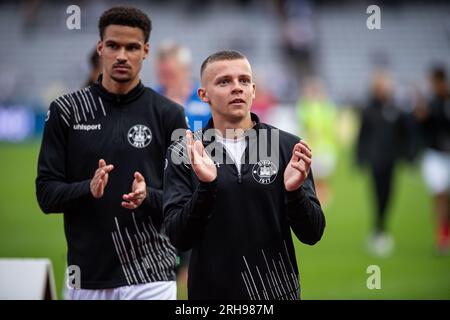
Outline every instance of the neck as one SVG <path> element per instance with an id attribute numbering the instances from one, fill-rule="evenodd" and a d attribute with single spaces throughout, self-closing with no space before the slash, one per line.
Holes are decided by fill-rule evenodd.
<path id="1" fill-rule="evenodd" d="M 139 77 L 127 82 L 118 82 L 110 78 L 111 77 L 104 76 L 102 79 L 102 86 L 109 92 L 115 94 L 126 94 L 129 92 L 139 83 L 140 79 Z"/>
<path id="2" fill-rule="evenodd" d="M 249 112 L 247 116 L 237 121 L 233 121 L 225 120 L 221 119 L 213 114 L 214 127 L 219 133 L 222 137 L 230 139 L 233 138 L 238 138 L 243 136 L 246 131 L 254 126 L 254 122 L 250 119 L 252 118 Z M 230 132 L 232 132 L 232 136 L 230 136 Z M 227 133 L 228 130 L 228 135 Z"/>

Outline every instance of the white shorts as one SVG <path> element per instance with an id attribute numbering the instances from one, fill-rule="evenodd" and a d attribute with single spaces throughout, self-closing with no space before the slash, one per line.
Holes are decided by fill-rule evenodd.
<path id="1" fill-rule="evenodd" d="M 177 292 L 176 281 L 162 281 L 160 282 L 156 282 L 106 289 L 80 289 L 70 288 L 66 290 L 65 297 L 66 300 L 176 300 Z"/>
<path id="2" fill-rule="evenodd" d="M 422 165 L 422 173 L 426 184 L 428 188 L 432 194 L 450 193 L 450 154 L 448 153 L 436 151 L 437 150 L 427 149 L 424 155 Z"/>

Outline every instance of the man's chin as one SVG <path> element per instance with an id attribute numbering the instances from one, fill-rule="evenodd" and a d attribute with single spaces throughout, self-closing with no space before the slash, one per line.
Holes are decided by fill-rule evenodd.
<path id="1" fill-rule="evenodd" d="M 112 74 L 111 79 L 119 83 L 126 83 L 132 81 L 133 78 L 129 76 L 117 76 L 113 75 Z"/>
<path id="2" fill-rule="evenodd" d="M 248 116 L 249 111 L 247 108 L 243 108 L 238 110 L 233 110 L 233 111 L 229 113 L 229 118 L 236 122 L 240 122 L 241 121 Z"/>

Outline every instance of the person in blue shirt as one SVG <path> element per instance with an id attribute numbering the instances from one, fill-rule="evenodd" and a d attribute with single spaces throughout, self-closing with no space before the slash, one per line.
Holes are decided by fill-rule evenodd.
<path id="1" fill-rule="evenodd" d="M 186 117 L 186 121 L 191 131 L 196 131 L 202 129 L 208 122 L 211 116 L 210 108 L 208 104 L 201 101 L 197 94 L 198 87 L 192 77 L 192 57 L 189 49 L 174 42 L 164 42 L 157 50 L 155 62 L 155 68 L 158 84 L 156 87 L 156 91 L 184 107 Z M 176 272 L 177 274 L 177 282 L 181 293 L 180 297 L 183 297 L 183 292 L 186 292 L 188 268 L 190 257 L 190 251 L 178 253 Z"/>
<path id="2" fill-rule="evenodd" d="M 157 91 L 172 100 L 183 106 L 185 111 L 189 128 L 193 131 L 203 128 L 207 123 L 211 116 L 209 105 L 201 101 L 197 94 L 198 87 L 195 83 L 192 76 L 192 57 L 189 49 L 174 42 L 165 42 L 158 48 L 155 63 L 155 68 L 158 82 Z"/>

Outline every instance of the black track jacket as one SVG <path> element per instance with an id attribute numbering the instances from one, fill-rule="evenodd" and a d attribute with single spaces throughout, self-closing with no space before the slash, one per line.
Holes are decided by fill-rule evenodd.
<path id="1" fill-rule="evenodd" d="M 158 281 L 174 280 L 175 250 L 162 229 L 162 198 L 164 159 L 171 142 L 172 131 L 178 128 L 187 128 L 183 108 L 140 83 L 126 95 L 111 94 L 102 87 L 100 78 L 94 85 L 56 99 L 51 104 L 47 116 L 38 163 L 36 186 L 37 199 L 42 210 L 46 213 L 63 212 L 65 233 L 68 247 L 68 266 L 77 265 L 81 273 L 81 288 L 92 289 L 110 288 L 128 285 Z M 131 192 L 135 171 L 139 171 L 146 179 L 148 197 L 135 211 L 121 207 L 122 195 Z M 115 167 L 110 173 L 103 198 L 95 199 L 90 193 L 90 182 L 101 158 Z"/>
<path id="2" fill-rule="evenodd" d="M 179 140 L 170 147 L 167 155 L 168 165 L 165 171 L 164 197 L 164 215 L 167 234 L 177 249 L 184 250 L 193 249 L 189 267 L 188 290 L 189 299 L 298 299 L 300 295 L 299 277 L 291 231 L 291 227 L 298 239 L 304 243 L 312 245 L 321 239 L 325 225 L 325 218 L 315 192 L 313 177 L 311 172 L 302 187 L 292 192 L 286 192 L 284 185 L 284 171 L 291 158 L 294 145 L 299 142 L 300 138 L 260 122 L 255 114 L 252 114 L 257 134 L 246 136 L 247 148 L 244 152 L 240 176 L 235 165 L 223 149 L 222 156 L 219 148 L 211 148 L 217 143 L 204 140 L 215 140 L 204 137 L 203 143 L 215 162 L 218 172 L 218 178 L 210 183 L 203 183 L 199 181 L 187 162 L 179 164 L 179 155 L 184 156 L 185 139 Z M 267 150 L 271 150 L 277 135 L 270 133 L 273 128 L 279 135 L 279 147 L 272 151 L 259 154 L 261 140 L 269 141 Z M 203 130 L 203 135 L 213 126 L 212 119 Z M 197 140 L 202 131 L 197 131 L 194 136 Z"/>

